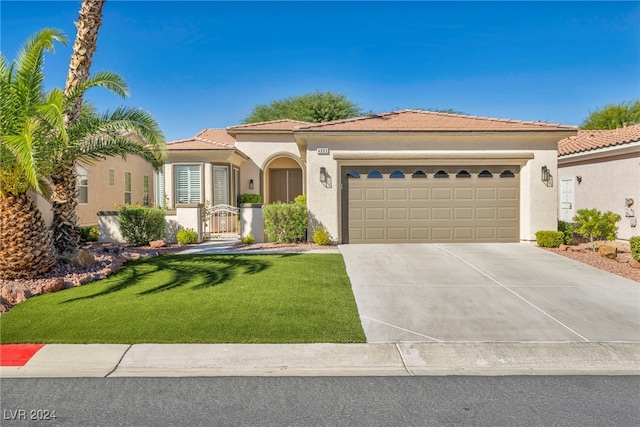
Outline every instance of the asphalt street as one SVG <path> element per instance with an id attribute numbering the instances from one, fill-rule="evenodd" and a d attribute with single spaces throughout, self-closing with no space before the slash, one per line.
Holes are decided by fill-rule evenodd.
<path id="1" fill-rule="evenodd" d="M 112 425 L 127 426 L 154 426 L 177 425 L 202 426 L 383 426 L 402 425 L 441 426 L 445 425 L 538 426 L 640 426 L 640 376 L 529 376 L 483 377 L 450 376 L 446 377 L 261 377 L 169 378 L 127 378 L 3 379 L 1 385 L 2 426 L 51 425 L 84 426 Z"/>

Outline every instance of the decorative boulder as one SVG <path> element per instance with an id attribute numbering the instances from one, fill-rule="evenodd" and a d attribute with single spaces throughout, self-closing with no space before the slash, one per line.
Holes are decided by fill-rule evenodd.
<path id="1" fill-rule="evenodd" d="M 18 304 L 24 301 L 32 296 L 31 292 L 28 288 L 16 281 L 14 281 L 5 284 L 2 288 L 0 295 L 3 299 L 12 305 Z"/>
<path id="2" fill-rule="evenodd" d="M 151 241 L 149 244 L 150 247 L 155 249 L 160 248 L 166 247 L 167 245 L 167 243 L 163 240 L 154 240 L 156 241 Z"/>
<path id="3" fill-rule="evenodd" d="M 65 280 L 62 278 L 54 278 L 49 280 L 44 284 L 44 285 L 42 289 L 42 293 L 51 293 L 56 292 L 62 290 L 66 288 Z"/>
<path id="4" fill-rule="evenodd" d="M 613 260 L 617 258 L 617 250 L 615 246 L 607 245 L 603 244 L 598 247 L 598 251 L 601 257 L 602 257 Z"/>
<path id="5" fill-rule="evenodd" d="M 636 269 L 640 268 L 640 262 L 632 258 L 632 259 L 629 260 L 629 264 L 632 268 L 636 268 Z"/>
<path id="6" fill-rule="evenodd" d="M 95 259 L 93 255 L 82 249 L 78 249 L 78 250 L 70 254 L 63 256 L 62 260 L 71 265 L 77 268 L 85 268 L 90 266 L 95 263 Z"/>

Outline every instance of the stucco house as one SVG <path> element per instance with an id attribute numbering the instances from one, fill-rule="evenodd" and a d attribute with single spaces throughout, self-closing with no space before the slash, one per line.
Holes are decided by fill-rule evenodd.
<path id="1" fill-rule="evenodd" d="M 154 170 L 150 164 L 138 156 L 130 155 L 124 160 L 119 156 L 112 156 L 100 161 L 90 163 L 78 161 L 76 165 L 78 197 L 78 204 L 76 210 L 78 217 L 78 226 L 94 226 L 98 224 L 98 211 L 113 211 L 117 205 L 136 204 L 151 206 L 155 205 L 154 181 Z M 51 223 L 53 216 L 50 203 L 44 198 L 34 194 L 36 202 L 42 213 L 47 224 Z"/>
<path id="2" fill-rule="evenodd" d="M 225 129 L 205 129 L 194 137 L 168 144 L 168 158 L 158 178 L 158 198 L 166 201 L 170 210 L 202 202 L 237 204 L 237 195 L 244 193 L 261 193 L 265 202 L 290 201 L 299 194 L 306 194 L 311 228 L 322 225 L 329 231 L 333 240 L 341 243 L 470 242 L 508 242 L 535 241 L 535 231 L 556 228 L 558 204 L 557 187 L 557 145 L 559 140 L 576 135 L 577 127 L 563 125 L 413 110 L 412 109 L 316 124 L 287 120 L 232 126 Z"/>
<path id="3" fill-rule="evenodd" d="M 559 219 L 570 223 L 577 210 L 585 208 L 594 208 L 604 211 L 609 210 L 621 215 L 622 219 L 618 224 L 618 238 L 627 240 L 631 237 L 640 235 L 637 217 L 640 212 L 638 208 L 640 201 L 640 124 L 612 130 L 585 130 L 561 140 L 558 145 L 559 203 Z"/>

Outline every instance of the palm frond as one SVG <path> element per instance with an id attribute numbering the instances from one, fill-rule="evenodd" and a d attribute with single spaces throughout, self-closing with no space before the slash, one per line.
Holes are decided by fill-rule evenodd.
<path id="1" fill-rule="evenodd" d="M 72 105 L 77 99 L 82 97 L 85 93 L 88 90 L 95 87 L 102 87 L 123 98 L 129 96 L 129 89 L 127 84 L 123 78 L 118 74 L 112 72 L 105 71 L 92 74 L 86 81 L 71 89 L 68 91 L 67 96 L 69 105 Z"/>

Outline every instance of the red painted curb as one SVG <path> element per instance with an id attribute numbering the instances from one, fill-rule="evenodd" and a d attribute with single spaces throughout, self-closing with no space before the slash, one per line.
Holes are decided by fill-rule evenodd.
<path id="1" fill-rule="evenodd" d="M 24 366 L 45 344 L 6 344 L 4 345 L 0 345 L 0 366 Z"/>

